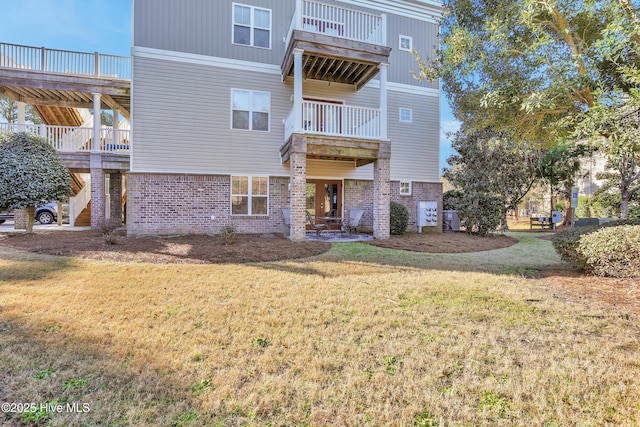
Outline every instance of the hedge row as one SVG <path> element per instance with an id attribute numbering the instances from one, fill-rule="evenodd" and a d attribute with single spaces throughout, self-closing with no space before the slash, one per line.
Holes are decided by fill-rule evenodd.
<path id="1" fill-rule="evenodd" d="M 563 260 L 569 263 L 578 270 L 602 276 L 623 277 L 640 277 L 640 220 L 631 221 L 617 221 L 604 224 L 600 226 L 582 227 L 566 230 L 554 236 L 553 241 L 554 247 Z"/>

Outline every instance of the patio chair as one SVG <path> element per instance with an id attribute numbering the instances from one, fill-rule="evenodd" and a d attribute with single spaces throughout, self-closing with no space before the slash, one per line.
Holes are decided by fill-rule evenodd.
<path id="1" fill-rule="evenodd" d="M 357 208 L 352 208 L 354 209 L 349 209 L 348 213 L 348 217 L 344 220 L 342 225 L 342 229 L 350 234 L 351 234 L 355 231 L 356 233 L 360 224 L 364 211 L 363 209 Z"/>
<path id="2" fill-rule="evenodd" d="M 329 228 L 327 224 L 323 220 L 319 220 L 308 211 L 305 211 L 308 225 L 314 230 L 315 230 L 317 236 L 319 237 L 321 231 L 328 231 Z"/>
<path id="3" fill-rule="evenodd" d="M 291 213 L 290 209 L 281 209 L 283 216 L 285 225 L 290 229 L 291 227 Z"/>

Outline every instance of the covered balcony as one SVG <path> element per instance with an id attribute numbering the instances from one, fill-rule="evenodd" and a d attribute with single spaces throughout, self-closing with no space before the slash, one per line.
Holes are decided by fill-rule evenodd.
<path id="1" fill-rule="evenodd" d="M 375 161 L 379 156 L 380 149 L 386 147 L 382 138 L 382 130 L 381 109 L 361 107 L 341 104 L 302 100 L 302 121 L 301 128 L 296 130 L 295 123 L 295 109 L 291 110 L 285 122 L 285 142 L 280 149 L 280 153 L 283 163 L 287 162 L 294 147 L 294 134 L 304 138 L 306 142 L 306 157 L 311 159 L 334 160 L 345 160 L 354 161 L 358 167 Z"/>
<path id="2" fill-rule="evenodd" d="M 378 66 L 383 63 L 387 63 L 391 49 L 386 46 L 386 15 L 376 15 L 356 10 L 308 0 L 296 0 L 296 9 L 285 41 L 287 48 L 281 68 L 283 79 L 294 74 L 294 52 L 298 50 L 303 51 L 302 65 L 305 78 L 354 85 L 357 91 L 378 73 Z"/>

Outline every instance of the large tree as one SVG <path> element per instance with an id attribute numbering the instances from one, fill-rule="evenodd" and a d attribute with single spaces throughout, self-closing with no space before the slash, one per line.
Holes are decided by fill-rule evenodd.
<path id="1" fill-rule="evenodd" d="M 541 144 L 553 145 L 562 137 L 570 135 L 575 125 L 574 120 L 594 105 L 598 87 L 605 86 L 608 91 L 616 89 L 630 91 L 634 84 L 622 75 L 639 69 L 638 55 L 632 46 L 637 38 L 637 6 L 630 0 L 444 0 L 449 11 L 442 24 L 441 49 L 433 62 L 423 63 L 421 78 L 441 77 L 444 89 L 450 99 L 456 117 L 477 131 L 489 127 L 508 133 L 518 141 L 536 141 Z"/>
<path id="2" fill-rule="evenodd" d="M 488 129 L 478 132 L 469 132 L 464 128 L 454 135 L 452 147 L 458 152 L 448 158 L 449 167 L 445 169 L 444 176 L 457 188 L 463 190 L 458 209 L 461 219 L 469 232 L 484 234 L 495 230 L 498 225 L 501 230 L 507 230 L 507 212 L 512 209 L 517 209 L 517 205 L 528 192 L 536 178 L 537 154 L 535 150 L 524 145 L 517 145 L 506 135 Z"/>
<path id="3" fill-rule="evenodd" d="M 43 138 L 24 133 L 9 133 L 0 135 L 0 207 L 11 209 L 26 209 L 27 215 L 27 232 L 31 232 L 34 220 L 35 207 L 53 201 L 65 200 L 71 192 L 71 180 L 69 172 L 57 153 Z"/>

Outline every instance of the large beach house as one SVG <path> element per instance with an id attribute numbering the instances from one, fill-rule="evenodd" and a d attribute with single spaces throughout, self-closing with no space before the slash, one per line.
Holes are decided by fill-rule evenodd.
<path id="1" fill-rule="evenodd" d="M 439 181 L 439 83 L 418 81 L 411 75 L 418 67 L 412 49 L 429 58 L 438 44 L 438 19 L 443 10 L 440 2 L 429 0 L 134 0 L 131 97 L 132 133 L 131 161 L 127 181 L 127 228 L 129 235 L 192 233 L 212 233 L 231 223 L 242 233 L 288 232 L 294 241 L 305 240 L 307 212 L 317 216 L 347 217 L 351 208 L 364 209 L 361 224 L 382 239 L 389 237 L 389 202 L 398 201 L 410 210 L 410 223 L 415 227 L 418 202 L 427 201 L 438 208 L 436 227 L 441 227 L 441 185 Z"/>

